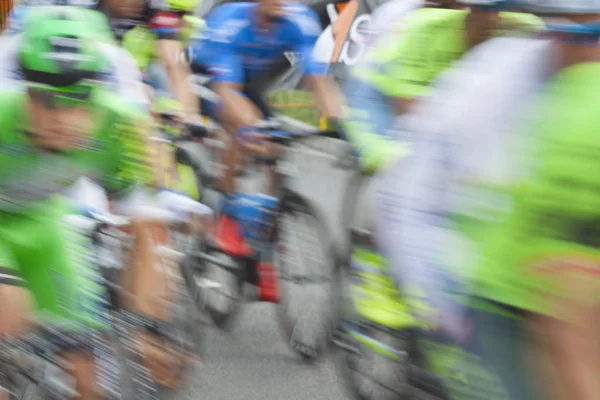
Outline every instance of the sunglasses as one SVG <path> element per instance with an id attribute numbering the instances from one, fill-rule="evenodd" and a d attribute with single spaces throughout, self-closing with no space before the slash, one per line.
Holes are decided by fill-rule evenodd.
<path id="1" fill-rule="evenodd" d="M 77 91 L 62 91 L 49 87 L 39 87 L 29 87 L 28 92 L 31 99 L 49 109 L 79 108 L 88 105 L 91 94 L 91 88 L 83 88 Z"/>

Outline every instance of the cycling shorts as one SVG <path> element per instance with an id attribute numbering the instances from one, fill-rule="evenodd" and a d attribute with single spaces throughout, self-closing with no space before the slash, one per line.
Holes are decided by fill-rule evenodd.
<path id="1" fill-rule="evenodd" d="M 263 119 L 268 119 L 273 117 L 274 115 L 267 103 L 264 99 L 261 91 L 253 87 L 247 82 L 246 82 L 239 94 L 253 103 L 258 109 L 261 112 Z M 218 122 L 222 122 L 221 111 L 221 103 L 208 100 L 204 98 L 201 102 L 201 114 L 210 118 Z M 210 89 L 212 85 L 212 82 L 208 82 L 208 88 Z"/>
<path id="2" fill-rule="evenodd" d="M 105 313 L 107 306 L 105 294 L 98 272 L 92 262 L 91 244 L 88 238 L 73 230 L 63 218 L 68 210 L 64 201 L 58 198 L 52 198 L 41 211 L 31 211 L 22 214 L 0 212 L 0 284 L 6 284 L 26 287 L 34 297 L 38 310 L 44 312 L 51 320 L 70 322 L 76 321 L 97 329 L 104 327 Z"/>

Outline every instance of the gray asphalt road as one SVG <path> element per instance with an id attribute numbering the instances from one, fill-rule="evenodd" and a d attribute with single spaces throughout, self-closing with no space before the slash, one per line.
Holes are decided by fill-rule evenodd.
<path id="1" fill-rule="evenodd" d="M 278 329 L 274 305 L 263 303 L 247 304 L 229 333 L 209 327 L 204 347 L 204 367 L 191 377 L 192 385 L 178 395 L 177 399 L 244 400 L 273 400 L 277 399 L 296 400 L 340 400 L 348 398 L 338 380 L 332 358 L 326 358 L 319 364 L 312 366 L 303 363 L 287 346 Z M 339 208 L 345 192 L 348 176 L 345 172 L 331 167 L 331 159 L 323 156 L 335 154 L 337 146 L 327 147 L 331 142 L 320 141 L 318 147 L 323 151 L 321 155 L 305 152 L 288 154 L 298 169 L 298 178 L 294 180 L 294 186 L 302 193 L 313 200 L 324 216 L 333 242 L 340 244 L 342 236 Z M 263 183 L 258 174 L 254 174 L 240 185 L 247 191 L 259 190 Z"/>
<path id="2" fill-rule="evenodd" d="M 254 303 L 247 306 L 229 333 L 213 328 L 208 329 L 202 368 L 191 376 L 191 386 L 179 394 L 175 399 L 246 400 L 273 400 L 277 399 L 296 400 L 341 400 L 347 398 L 339 382 L 331 359 L 326 359 L 321 363 L 313 366 L 305 364 L 289 350 L 279 333 L 275 318 L 274 305 Z"/>

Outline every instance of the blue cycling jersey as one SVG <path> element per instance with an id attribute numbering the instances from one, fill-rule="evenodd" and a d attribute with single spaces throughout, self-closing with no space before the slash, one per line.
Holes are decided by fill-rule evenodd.
<path id="1" fill-rule="evenodd" d="M 243 83 L 259 73 L 267 71 L 283 59 L 285 53 L 291 52 L 301 65 L 305 75 L 327 74 L 327 65 L 315 60 L 312 54 L 314 46 L 322 28 L 316 14 L 309 8 L 301 4 L 285 4 L 285 14 L 267 30 L 259 29 L 257 15 L 257 3 L 247 3 L 230 3 L 219 6 L 207 17 L 206 26 L 202 35 L 202 39 L 190 45 L 189 53 L 192 63 L 203 66 L 212 73 L 216 82 Z"/>

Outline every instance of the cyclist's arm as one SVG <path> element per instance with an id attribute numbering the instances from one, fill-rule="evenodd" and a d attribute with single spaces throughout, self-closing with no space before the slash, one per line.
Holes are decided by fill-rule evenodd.
<path id="1" fill-rule="evenodd" d="M 343 119 L 343 127 L 345 135 L 358 153 L 362 168 L 367 173 L 373 173 L 384 168 L 400 158 L 408 154 L 410 150 L 408 144 L 394 140 L 388 133 L 394 126 L 396 119 L 396 112 L 388 97 L 371 85 L 354 77 L 350 77 L 345 88 L 348 105 L 344 108 Z"/>
<path id="2" fill-rule="evenodd" d="M 435 62 L 435 48 L 432 44 L 436 30 L 427 19 L 420 19 L 420 10 L 413 12 L 418 16 L 406 20 L 404 29 L 400 32 L 392 31 L 377 42 L 376 46 L 365 55 L 364 60 L 354 68 L 354 75 L 368 82 L 386 95 L 393 106 L 396 114 L 400 115 L 409 112 L 417 99 L 429 95 L 431 83 L 435 77 L 435 68 L 431 68 L 430 64 Z"/>
<path id="3" fill-rule="evenodd" d="M 245 77 L 242 60 L 240 55 L 241 51 L 238 47 L 239 38 L 235 37 L 224 38 L 214 37 L 218 40 L 211 41 L 210 45 L 214 53 L 218 55 L 210 63 L 209 70 L 214 77 L 212 86 L 215 92 L 219 97 L 221 102 L 220 106 L 221 116 L 224 121 L 230 124 L 234 127 L 238 127 L 251 125 L 261 118 L 260 113 L 253 104 L 241 93 L 243 89 Z"/>
<path id="4" fill-rule="evenodd" d="M 168 12 L 159 12 L 151 19 L 150 24 L 157 36 L 157 53 L 166 70 L 173 88 L 175 98 L 183 105 L 186 118 L 192 120 L 199 114 L 199 110 L 198 99 L 191 90 L 188 90 L 187 80 L 191 73 L 189 66 L 184 62 L 182 45 L 180 39 L 181 19 L 177 14 Z"/>
<path id="5" fill-rule="evenodd" d="M 336 83 L 327 75 L 310 75 L 306 77 L 307 83 L 311 91 L 315 94 L 315 98 L 321 110 L 322 110 L 326 118 L 340 119 L 342 111 L 341 104 L 342 97 Z"/>
<path id="6" fill-rule="evenodd" d="M 310 90 L 315 94 L 315 98 L 322 112 L 329 118 L 341 118 L 341 102 L 342 97 L 337 85 L 330 77 L 327 72 L 328 67 L 325 63 L 315 60 L 313 53 L 316 42 L 321 32 L 321 27 L 318 19 L 311 10 L 308 10 L 295 16 L 294 20 L 296 24 L 298 35 L 295 51 L 299 56 L 302 63 L 305 80 Z"/>

